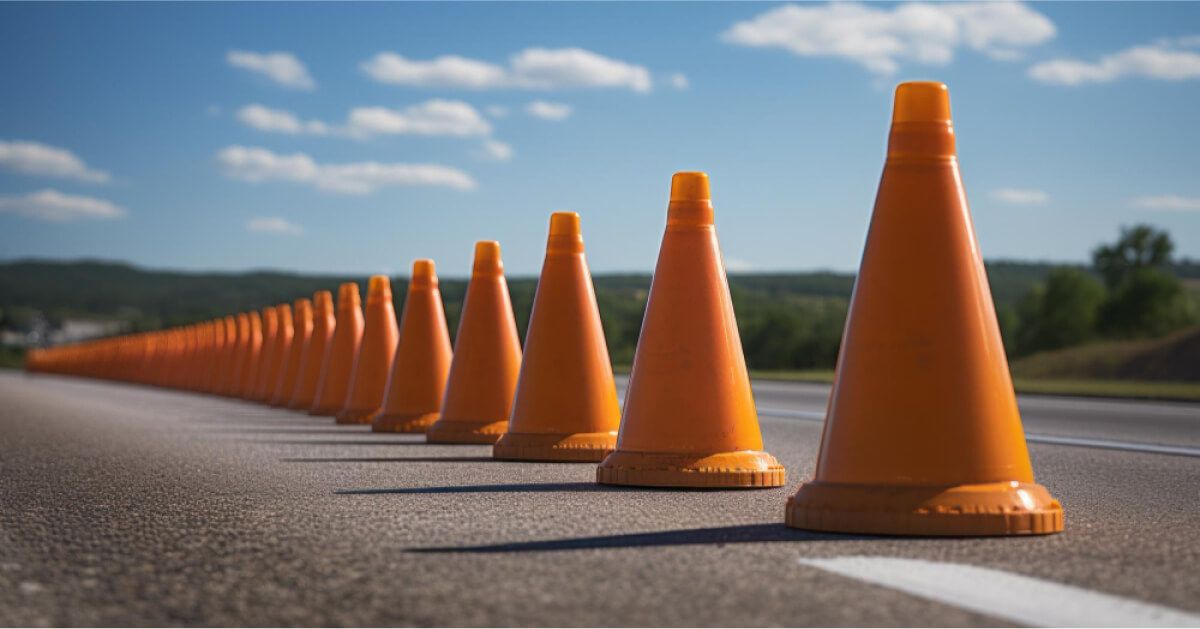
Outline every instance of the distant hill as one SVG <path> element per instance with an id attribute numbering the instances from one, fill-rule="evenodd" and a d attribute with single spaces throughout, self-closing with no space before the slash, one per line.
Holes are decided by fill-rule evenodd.
<path id="1" fill-rule="evenodd" d="M 19 260 L 0 264 L 0 328 L 21 329 L 32 318 L 45 318 L 51 326 L 66 320 L 95 319 L 123 321 L 130 330 L 149 330 L 185 324 L 292 300 L 320 290 L 335 290 L 339 283 L 355 280 L 365 292 L 365 277 L 299 274 L 275 271 L 236 273 L 202 273 L 144 269 L 124 263 L 92 260 L 76 261 Z M 748 362 L 755 369 L 792 369 L 833 367 L 854 279 L 853 274 L 819 271 L 729 275 L 731 291 Z M 612 359 L 623 365 L 632 361 L 651 278 L 649 274 L 599 274 L 593 279 Z M 1002 328 L 1018 301 L 1056 266 L 1050 263 L 997 261 L 986 265 Z M 536 277 L 509 277 L 509 285 L 519 329 L 523 337 L 536 285 Z M 455 330 L 467 282 L 460 278 L 442 278 L 441 287 L 452 335 Z M 403 276 L 392 279 L 397 309 L 402 308 L 407 282 Z"/>
<path id="2" fill-rule="evenodd" d="M 1038 353 L 1013 362 L 1011 368 L 1014 377 L 1037 379 L 1086 379 L 1194 382 L 1200 381 L 1200 327 L 1193 327 L 1157 339 L 1102 342 L 1054 351 Z"/>

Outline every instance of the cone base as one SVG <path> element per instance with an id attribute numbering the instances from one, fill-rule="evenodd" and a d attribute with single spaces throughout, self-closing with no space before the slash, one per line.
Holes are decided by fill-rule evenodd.
<path id="1" fill-rule="evenodd" d="M 380 410 L 376 408 L 374 409 L 343 409 L 335 415 L 336 423 L 342 425 L 370 424 L 373 416 Z"/>
<path id="2" fill-rule="evenodd" d="M 802 484 L 797 493 L 787 501 L 786 524 L 790 527 L 811 530 L 846 533 L 913 536 L 996 536 L 1052 534 L 1063 531 L 1063 516 L 1061 505 L 1040 484 L 1009 482 L 939 487 L 870 486 L 812 482 Z"/>
<path id="3" fill-rule="evenodd" d="M 311 401 L 304 403 L 303 401 L 289 402 L 285 407 L 290 410 L 293 410 L 307 413 L 311 408 L 312 404 Z"/>
<path id="4" fill-rule="evenodd" d="M 319 408 L 313 408 L 308 411 L 308 414 L 312 416 L 327 417 L 334 417 L 340 410 L 340 408 L 334 407 L 323 407 Z"/>
<path id="5" fill-rule="evenodd" d="M 771 454 L 758 451 L 740 451 L 710 454 L 651 453 L 616 451 L 606 457 L 597 469 L 597 482 L 601 484 L 667 487 L 712 488 L 763 488 L 784 486 L 786 470 Z"/>
<path id="6" fill-rule="evenodd" d="M 615 449 L 617 434 L 614 430 L 610 432 L 562 434 L 517 433 L 509 432 L 504 434 L 496 443 L 493 450 L 493 458 L 503 460 L 570 462 L 600 462 Z"/>
<path id="7" fill-rule="evenodd" d="M 508 420 L 479 421 L 459 420 L 448 420 L 442 418 L 427 429 L 426 434 L 427 441 L 433 443 L 472 444 L 493 444 L 507 431 Z"/>
<path id="8" fill-rule="evenodd" d="M 440 417 L 439 411 L 421 414 L 406 414 L 388 415 L 380 414 L 375 416 L 371 423 L 373 432 L 414 433 L 425 433 Z"/>

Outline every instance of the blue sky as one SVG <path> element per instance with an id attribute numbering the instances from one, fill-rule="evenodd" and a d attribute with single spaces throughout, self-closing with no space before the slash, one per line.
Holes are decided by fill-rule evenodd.
<path id="1" fill-rule="evenodd" d="M 540 266 L 548 217 L 553 210 L 580 211 L 593 271 L 649 271 L 656 259 L 672 172 L 697 169 L 710 172 L 722 246 L 731 271 L 856 269 L 883 161 L 893 87 L 905 79 L 941 80 L 950 86 L 964 180 L 985 257 L 1082 261 L 1122 225 L 1145 221 L 1170 230 L 1182 255 L 1200 256 L 1200 3 L 918 4 L 135 4 L 0 4 L 0 257 L 105 258 L 164 268 L 235 270 L 269 268 L 301 271 L 405 274 L 413 258 L 433 257 L 443 275 L 466 274 L 474 240 L 499 239 L 510 274 L 534 275 Z"/>

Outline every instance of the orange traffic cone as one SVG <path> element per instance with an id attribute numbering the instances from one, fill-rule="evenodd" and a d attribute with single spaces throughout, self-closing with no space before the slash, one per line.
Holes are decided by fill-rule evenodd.
<path id="1" fill-rule="evenodd" d="M 907 535 L 992 535 L 1041 534 L 1062 531 L 1062 507 L 1034 479 L 994 308 L 959 175 L 947 91 L 943 83 L 917 82 L 898 86 L 886 162 L 846 326 L 814 479 L 802 485 L 786 506 L 787 525 L 799 528 L 856 533 Z"/>
<path id="2" fill-rule="evenodd" d="M 585 257 L 579 215 L 572 212 L 555 212 L 551 217 L 546 255 L 529 322 L 514 407 L 508 430 L 494 446 L 494 458 L 516 460 L 585 461 L 599 462 L 615 447 L 620 416 L 613 375 L 593 286 Z"/>
<path id="3" fill-rule="evenodd" d="M 506 430 L 521 362 L 521 348 L 500 255 L 500 243 L 493 241 L 476 242 L 472 275 L 464 300 L 441 416 L 427 431 L 427 441 L 443 443 L 494 443 Z"/>
<path id="4" fill-rule="evenodd" d="M 285 406 L 290 399 L 297 383 L 302 354 L 310 339 L 313 324 L 312 313 L 312 305 L 310 300 L 303 298 L 295 301 L 292 310 L 293 316 L 292 325 L 293 333 L 291 342 L 285 351 L 280 372 L 270 404 L 277 407 Z"/>
<path id="5" fill-rule="evenodd" d="M 263 343 L 252 390 L 248 398 L 254 401 L 265 401 L 266 397 L 267 382 L 274 368 L 273 363 L 276 357 L 280 325 L 278 313 L 275 307 L 267 307 L 261 311 Z"/>
<path id="6" fill-rule="evenodd" d="M 339 290 L 335 328 L 324 357 L 317 387 L 317 395 L 309 412 L 313 415 L 333 416 L 343 408 L 350 382 L 352 372 L 363 334 L 364 322 L 358 285 L 352 281 L 340 285 Z"/>
<path id="7" fill-rule="evenodd" d="M 248 321 L 247 341 L 243 355 L 243 360 L 237 395 L 243 398 L 249 398 L 253 392 L 261 362 L 263 347 L 262 316 L 256 311 L 252 311 L 246 314 Z"/>
<path id="8" fill-rule="evenodd" d="M 755 406 L 715 229 L 707 174 L 683 171 L 673 176 L 667 222 L 628 386 L 616 451 L 604 459 L 597 471 L 597 481 L 606 484 L 693 487 L 773 487 L 785 484 L 785 469 L 764 451 Z"/>
<path id="9" fill-rule="evenodd" d="M 398 336 L 390 282 L 387 276 L 377 275 L 371 277 L 369 282 L 364 331 L 350 380 L 350 387 L 343 407 L 336 417 L 338 424 L 351 424 L 370 423 L 372 418 L 381 408 Z"/>
<path id="10" fill-rule="evenodd" d="M 372 430 L 378 432 L 413 432 L 422 433 L 439 418 L 441 405 L 452 358 L 452 352 L 443 305 L 432 260 L 421 259 L 414 262 L 400 325 L 400 333 L 382 409 L 372 422 Z"/>
<path id="11" fill-rule="evenodd" d="M 222 394 L 228 397 L 235 397 L 239 396 L 243 373 L 250 337 L 250 324 L 248 314 L 240 313 L 235 316 L 235 338 L 232 351 L 228 358 L 229 370 L 223 379 Z M 144 346 L 143 352 L 147 351 Z"/>
<path id="12" fill-rule="evenodd" d="M 334 331 L 335 323 L 332 297 L 330 291 L 317 291 L 314 295 L 313 302 L 312 325 L 310 339 L 303 347 L 296 387 L 288 404 L 288 408 L 296 410 L 307 410 L 311 408 L 317 393 L 317 387 L 323 361 Z"/>

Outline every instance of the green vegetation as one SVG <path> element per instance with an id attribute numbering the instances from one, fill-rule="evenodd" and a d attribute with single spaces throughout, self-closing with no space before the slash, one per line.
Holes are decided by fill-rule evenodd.
<path id="1" fill-rule="evenodd" d="M 1200 381 L 1200 374 L 1161 365 L 1199 364 L 1200 348 L 1145 353 L 1149 339 L 1179 340 L 1169 334 L 1200 322 L 1200 263 L 1172 260 L 1173 245 L 1168 235 L 1145 225 L 1124 229 L 1116 242 L 1096 248 L 1092 267 L 999 261 L 986 266 L 1001 328 L 1020 388 L 1028 391 L 1054 380 L 1069 388 L 1075 380 Z M 36 323 L 53 328 L 68 320 L 93 319 L 124 321 L 128 330 L 148 330 L 194 322 L 290 300 L 321 290 L 334 290 L 341 281 L 357 281 L 365 291 L 365 278 L 262 272 L 239 274 L 162 272 L 97 261 L 73 262 L 18 261 L 0 265 L 0 330 L 30 330 Z M 729 282 L 747 362 L 757 376 L 827 380 L 835 363 L 854 280 L 852 275 L 829 272 L 730 275 Z M 596 275 L 594 283 L 610 353 L 615 364 L 631 365 L 651 280 L 648 275 Z M 523 336 L 536 287 L 536 279 L 515 277 L 508 280 L 520 332 Z M 467 282 L 443 277 L 441 287 L 452 334 L 456 327 Z M 405 278 L 395 278 L 393 287 L 400 310 L 407 286 Z M 0 364 L 12 364 L 18 355 L 10 348 L 0 354 Z"/>

